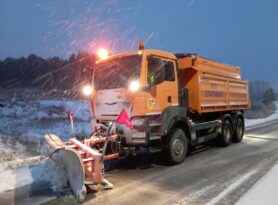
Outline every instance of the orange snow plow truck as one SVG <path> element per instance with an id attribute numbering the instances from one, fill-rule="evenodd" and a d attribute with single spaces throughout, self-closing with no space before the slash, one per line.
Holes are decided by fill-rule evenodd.
<path id="1" fill-rule="evenodd" d="M 52 147 L 53 153 L 62 153 L 65 164 L 69 161 L 71 165 L 67 165 L 69 183 L 77 200 L 83 200 L 86 194 L 85 184 L 103 184 L 106 189 L 114 186 L 104 178 L 104 167 L 103 162 L 132 154 L 143 148 L 153 152 L 161 152 L 161 156 L 170 164 L 177 164 L 183 162 L 190 148 L 213 139 L 218 140 L 222 146 L 228 146 L 233 142 L 237 143 L 242 141 L 245 129 L 243 112 L 250 107 L 250 101 L 247 81 L 241 80 L 240 68 L 207 59 L 195 54 L 174 54 L 158 50 L 148 50 L 140 43 L 139 50 L 110 56 L 97 61 L 93 69 L 93 78 L 89 95 L 91 108 L 94 118 L 93 125 L 93 134 L 81 141 L 72 138 L 64 144 L 57 136 L 50 134 L 45 136 L 46 142 Z"/>

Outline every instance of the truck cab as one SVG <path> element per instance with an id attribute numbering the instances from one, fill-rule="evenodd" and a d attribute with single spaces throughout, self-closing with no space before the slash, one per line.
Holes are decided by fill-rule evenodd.
<path id="1" fill-rule="evenodd" d="M 244 131 L 244 123 L 243 110 L 250 107 L 247 82 L 240 79 L 240 72 L 239 68 L 214 61 L 192 54 L 173 54 L 168 52 L 141 48 L 140 50 L 113 55 L 97 61 L 93 71 L 93 93 L 90 98 L 92 112 L 94 117 L 92 127 L 97 133 L 103 125 L 107 126 L 116 120 L 123 109 L 127 112 L 134 129 L 128 129 L 124 127 L 119 127 L 115 131 L 121 138 L 121 147 L 129 147 L 137 149 L 141 147 L 163 151 L 169 162 L 175 164 L 182 162 L 188 151 L 188 146 L 194 146 L 218 137 L 224 146 L 228 146 L 232 141 L 241 142 Z"/>
<path id="2" fill-rule="evenodd" d="M 177 66 L 177 59 L 174 54 L 157 50 L 139 50 L 115 55 L 103 60 L 97 61 L 93 76 L 93 85 L 95 91 L 91 99 L 93 112 L 95 119 L 94 125 L 96 128 L 100 122 L 106 124 L 116 119 L 123 108 L 126 110 L 131 119 L 131 122 L 140 133 L 133 133 L 134 138 L 130 138 L 126 140 L 127 144 L 147 146 L 152 139 L 161 139 L 161 114 L 170 107 L 179 105 L 178 83 Z"/>
<path id="3" fill-rule="evenodd" d="M 173 105 L 178 105 L 178 89 L 176 64 L 177 60 L 173 54 L 156 50 L 141 50 L 139 51 L 119 54 L 97 62 L 94 72 L 93 79 L 94 88 L 96 92 L 93 99 L 94 105 L 95 117 L 100 120 L 115 120 L 120 111 L 124 107 L 131 117 L 139 116 L 152 115 L 152 113 L 159 113 L 167 107 Z"/>

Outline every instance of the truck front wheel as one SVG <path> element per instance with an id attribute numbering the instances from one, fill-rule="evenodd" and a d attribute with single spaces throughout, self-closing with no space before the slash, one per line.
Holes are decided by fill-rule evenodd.
<path id="1" fill-rule="evenodd" d="M 176 128 L 178 129 L 173 129 L 169 137 L 169 139 L 168 143 L 167 143 L 164 151 L 164 155 L 167 160 L 170 164 L 178 164 L 184 161 L 185 158 L 188 150 L 188 141 L 184 132 L 182 129 Z"/>
<path id="2" fill-rule="evenodd" d="M 233 132 L 231 124 L 229 120 L 225 120 L 222 126 L 222 131 L 220 137 L 220 142 L 223 147 L 229 146 L 231 144 L 232 138 L 232 134 Z"/>

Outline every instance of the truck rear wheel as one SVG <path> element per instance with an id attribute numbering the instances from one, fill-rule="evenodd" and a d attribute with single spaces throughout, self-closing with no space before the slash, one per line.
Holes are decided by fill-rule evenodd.
<path id="1" fill-rule="evenodd" d="M 244 123 L 242 119 L 241 118 L 237 118 L 235 126 L 234 136 L 233 137 L 233 141 L 237 143 L 242 141 L 244 133 Z"/>
<path id="2" fill-rule="evenodd" d="M 185 158 L 188 150 L 188 141 L 184 132 L 182 129 L 177 128 L 177 129 L 172 130 L 172 131 L 169 137 L 169 140 L 165 148 L 164 155 L 169 163 L 175 165 L 173 164 L 178 164 L 184 161 Z"/>
<path id="3" fill-rule="evenodd" d="M 225 120 L 222 126 L 222 132 L 220 136 L 220 142 L 223 147 L 229 146 L 231 144 L 232 138 L 232 134 L 233 132 L 231 124 L 229 120 Z"/>

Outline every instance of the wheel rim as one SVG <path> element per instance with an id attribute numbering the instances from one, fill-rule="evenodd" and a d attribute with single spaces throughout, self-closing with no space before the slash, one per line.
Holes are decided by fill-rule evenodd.
<path id="1" fill-rule="evenodd" d="M 239 138 L 240 140 L 242 138 L 243 134 L 243 127 L 241 121 L 239 124 L 238 122 L 237 129 L 237 135 Z"/>
<path id="2" fill-rule="evenodd" d="M 226 142 L 229 142 L 231 137 L 231 131 L 229 127 L 230 126 L 225 126 L 224 131 L 224 135 Z"/>
<path id="3" fill-rule="evenodd" d="M 175 155 L 177 156 L 181 156 L 183 154 L 184 150 L 184 144 L 182 140 L 180 139 L 182 138 L 178 138 L 174 140 L 173 143 L 173 150 Z"/>

